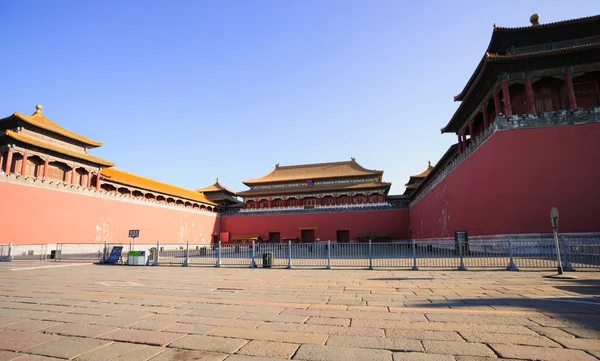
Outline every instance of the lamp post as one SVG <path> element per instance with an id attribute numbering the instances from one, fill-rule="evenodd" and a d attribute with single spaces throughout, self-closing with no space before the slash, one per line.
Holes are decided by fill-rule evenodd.
<path id="1" fill-rule="evenodd" d="M 558 233 L 559 215 L 558 211 L 556 207 L 551 208 L 551 214 L 550 216 L 553 228 L 556 252 L 557 256 L 558 268 L 558 274 L 561 275 L 563 274 L 563 269 L 561 260 L 559 243 L 558 238 Z"/>

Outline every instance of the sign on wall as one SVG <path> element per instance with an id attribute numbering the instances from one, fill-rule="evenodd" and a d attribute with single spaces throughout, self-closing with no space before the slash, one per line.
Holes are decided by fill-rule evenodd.
<path id="1" fill-rule="evenodd" d="M 131 238 L 135 238 L 139 237 L 139 235 L 140 231 L 138 230 L 129 230 L 129 237 Z"/>

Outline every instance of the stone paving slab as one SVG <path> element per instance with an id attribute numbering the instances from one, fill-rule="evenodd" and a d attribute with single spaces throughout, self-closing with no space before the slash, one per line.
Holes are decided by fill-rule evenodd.
<path id="1" fill-rule="evenodd" d="M 243 355 L 239 355 L 235 354 L 237 355 L 232 355 L 227 358 L 226 361 L 288 361 L 288 359 L 280 358 L 272 358 L 258 357 Z"/>
<path id="2" fill-rule="evenodd" d="M 96 349 L 109 344 L 109 342 L 90 338 L 66 337 L 61 337 L 61 338 L 42 344 L 24 349 L 22 352 L 27 353 L 50 357 L 63 358 L 70 359 L 89 351 Z"/>
<path id="3" fill-rule="evenodd" d="M 76 358 L 76 361 L 145 361 L 165 351 L 163 348 L 153 346 L 127 343 L 116 342 L 84 354 Z"/>
<path id="4" fill-rule="evenodd" d="M 149 361 L 221 361 L 230 355 L 226 354 L 213 352 L 201 351 L 195 351 L 179 349 L 168 349 L 163 352 L 155 357 L 154 357 Z"/>
<path id="5" fill-rule="evenodd" d="M 17 323 L 22 322 L 23 320 L 22 318 L 14 317 L 0 317 L 0 327 L 4 328 L 3 327 L 3 326 Z"/>
<path id="6" fill-rule="evenodd" d="M 483 343 L 491 343 L 506 344 L 523 345 L 547 347 L 556 347 L 560 348 L 561 346 L 555 342 L 545 337 L 528 335 L 515 335 L 491 333 L 469 332 L 460 332 L 460 335 L 465 338 L 468 342 Z"/>
<path id="7" fill-rule="evenodd" d="M 293 359 L 296 360 L 327 361 L 336 361 L 340 360 L 349 361 L 363 361 L 367 360 L 372 361 L 392 361 L 392 355 L 390 351 L 348 347 L 312 345 L 301 345 Z"/>
<path id="8" fill-rule="evenodd" d="M 237 353 L 243 355 L 263 357 L 278 358 L 282 358 L 289 359 L 297 350 L 300 344 L 289 343 L 275 342 L 256 340 L 252 340 L 240 349 Z"/>
<path id="9" fill-rule="evenodd" d="M 578 272 L 579 280 L 571 281 L 544 279 L 544 272 L 464 272 L 428 271 L 410 272 L 402 270 L 376 271 L 338 269 L 323 271 L 296 269 L 251 270 L 247 268 L 173 267 L 109 267 L 93 266 L 78 268 L 78 272 L 50 269 L 21 271 L 18 277 L 11 273 L 0 273 L 0 346 L 6 341 L 34 342 L 23 347 L 43 346 L 61 337 L 106 342 L 104 346 L 82 354 L 75 360 L 178 360 L 257 361 L 287 359 L 345 360 L 345 357 L 366 359 L 444 361 L 479 361 L 564 359 L 569 361 L 599 355 L 600 304 L 595 306 L 600 295 L 599 272 Z M 40 359 L 45 356 L 7 352 L 8 357 Z M 21 324 L 26 331 L 1 330 L 3 325 Z M 126 353 L 132 347 L 141 347 L 140 356 Z M 107 287 L 99 283 L 112 279 L 117 286 Z M 136 282 L 140 287 L 128 287 L 129 282 Z M 37 330 L 40 325 L 50 327 Z"/>
<path id="10" fill-rule="evenodd" d="M 266 330 L 290 332 L 317 333 L 323 334 L 356 336 L 377 337 L 383 337 L 385 334 L 382 329 L 354 327 L 346 327 L 326 325 L 304 324 L 272 323 L 264 323 L 258 326 L 258 329 Z"/>
<path id="11" fill-rule="evenodd" d="M 117 329 L 117 330 L 109 332 L 96 337 L 103 339 L 126 342 L 145 344 L 150 345 L 165 346 L 182 337 L 182 334 L 174 333 L 141 330 L 125 329 Z"/>
<path id="12" fill-rule="evenodd" d="M 231 337 L 245 339 L 269 341 L 298 343 L 311 344 L 324 344 L 328 337 L 326 334 L 315 333 L 289 332 L 284 332 L 268 330 L 252 330 L 222 327 L 208 333 L 213 336 Z"/>
<path id="13" fill-rule="evenodd" d="M 161 331 L 176 324 L 176 322 L 150 320 L 143 319 L 139 322 L 129 326 L 128 328 L 142 330 Z"/>
<path id="14" fill-rule="evenodd" d="M 317 317 L 311 317 L 305 322 L 308 324 L 333 325 L 342 326 L 350 326 L 350 319 L 339 318 Z"/>
<path id="15" fill-rule="evenodd" d="M 309 316 L 301 316 L 287 315 L 264 313 L 246 313 L 237 319 L 244 320 L 255 320 L 271 322 L 290 323 L 304 323 L 308 320 Z"/>
<path id="16" fill-rule="evenodd" d="M 179 321 L 182 323 L 199 324 L 219 326 L 225 326 L 243 328 L 253 329 L 259 326 L 263 322 L 259 321 L 248 320 L 232 319 L 215 318 L 205 317 L 195 317 L 191 316 Z"/>
<path id="17" fill-rule="evenodd" d="M 408 339 L 390 338 L 367 337 L 363 337 L 341 336 L 333 335 L 328 338 L 326 345 L 334 346 L 357 347 L 365 348 L 382 349 L 397 351 L 418 351 L 425 352 L 419 340 Z"/>
<path id="18" fill-rule="evenodd" d="M 13 360 L 18 361 L 64 361 L 64 359 L 42 356 L 38 355 L 26 354 Z"/>
<path id="19" fill-rule="evenodd" d="M 18 357 L 22 356 L 22 354 L 14 353 L 16 352 L 4 351 L 0 351 L 0 361 L 9 361 L 13 360 Z"/>
<path id="20" fill-rule="evenodd" d="M 414 330 L 392 329 L 386 329 L 385 332 L 386 337 L 391 338 L 411 339 L 420 340 L 429 340 L 452 341 L 462 341 L 463 339 L 457 332 L 437 331 Z"/>
<path id="21" fill-rule="evenodd" d="M 561 349 L 527 346 L 511 345 L 491 344 L 490 346 L 502 357 L 520 359 L 542 361 L 564 361 L 568 360 L 587 361 L 597 361 L 596 358 L 580 350 Z"/>
<path id="22" fill-rule="evenodd" d="M 59 334 L 65 336 L 73 336 L 86 337 L 93 338 L 116 329 L 113 327 L 109 327 L 86 324 L 62 323 L 48 328 L 44 330 L 46 333 L 50 333 Z"/>
<path id="23" fill-rule="evenodd" d="M 6 331 L 0 330 L 0 350 L 13 351 L 17 351 L 36 345 L 44 343 L 60 338 L 60 336 L 56 335 L 42 334 L 18 331 Z"/>
<path id="24" fill-rule="evenodd" d="M 567 348 L 573 349 L 577 349 L 589 351 L 600 351 L 600 339 L 591 339 L 569 338 L 556 337 L 552 339 L 557 342 L 561 345 Z"/>
<path id="25" fill-rule="evenodd" d="M 61 323 L 56 322 L 36 320 L 22 320 L 21 322 L 8 324 L 1 327 L 3 329 L 7 330 L 26 331 L 33 332 L 45 329 L 59 324 Z"/>
<path id="26" fill-rule="evenodd" d="M 457 360 L 452 356 L 448 355 L 441 355 L 431 354 L 412 352 L 399 352 L 393 354 L 393 361 L 453 361 Z M 481 361 L 486 361 L 484 360 L 478 360 Z"/>
<path id="27" fill-rule="evenodd" d="M 194 335 L 187 335 L 171 343 L 168 347 L 193 350 L 197 350 L 227 353 L 234 353 L 247 343 L 248 341 L 241 339 L 227 338 L 210 336 Z"/>
<path id="28" fill-rule="evenodd" d="M 427 353 L 440 354 L 452 355 L 483 356 L 494 357 L 495 355 L 493 351 L 486 345 L 477 343 L 473 343 L 453 341 L 442 341 L 424 340 L 422 343 Z"/>
<path id="29" fill-rule="evenodd" d="M 218 326 L 207 325 L 197 324 L 183 324 L 179 323 L 171 326 L 162 331 L 168 332 L 188 334 L 205 335 L 210 332 L 218 328 Z"/>

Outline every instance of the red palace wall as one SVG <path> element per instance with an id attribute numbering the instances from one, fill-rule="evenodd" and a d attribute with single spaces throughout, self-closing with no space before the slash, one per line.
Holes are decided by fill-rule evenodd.
<path id="1" fill-rule="evenodd" d="M 500 131 L 493 135 L 421 199 L 410 206 L 410 224 L 413 238 L 432 238 L 453 236 L 455 230 L 468 230 L 469 235 L 484 235 L 526 233 L 551 233 L 550 211 L 553 206 L 557 207 L 560 215 L 559 228 L 560 232 L 600 232 L 600 122 L 578 125 L 557 126 L 544 128 Z"/>
<path id="2" fill-rule="evenodd" d="M 25 244 L 78 243 L 129 242 L 128 229 L 140 229 L 140 237 L 135 239 L 136 243 L 154 243 L 158 240 L 162 243 L 211 243 L 211 234 L 219 232 L 219 223 L 216 214 L 185 211 L 135 203 L 131 201 L 116 200 L 99 197 L 5 182 L 0 182 L 0 197 L 3 211 L 0 216 L 0 244 L 13 243 Z"/>
<path id="3" fill-rule="evenodd" d="M 384 232 L 388 234 L 390 240 L 408 239 L 408 209 L 395 209 L 389 210 L 342 212 L 334 212 L 303 214 L 262 215 L 250 216 L 226 216 L 221 219 L 221 230 L 229 232 L 231 237 L 242 235 L 258 235 L 264 240 L 268 240 L 268 232 L 280 232 L 281 239 L 295 237 L 301 238 L 301 228 L 315 228 L 315 237 L 321 241 L 336 240 L 336 230 L 341 229 L 350 230 L 350 240 L 355 240 L 359 232 Z"/>

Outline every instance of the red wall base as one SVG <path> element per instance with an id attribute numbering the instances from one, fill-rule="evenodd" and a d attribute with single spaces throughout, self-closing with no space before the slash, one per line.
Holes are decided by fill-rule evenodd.
<path id="1" fill-rule="evenodd" d="M 154 243 L 158 241 L 162 243 L 211 243 L 211 235 L 220 231 L 216 214 L 192 212 L 133 203 L 127 201 L 107 199 L 96 196 L 80 194 L 11 183 L 1 182 L 0 187 L 0 198 L 3 210 L 0 216 L 0 243 L 35 244 L 58 243 L 78 243 L 129 242 L 128 229 L 140 229 L 140 237 L 135 239 L 135 243 Z"/>
<path id="2" fill-rule="evenodd" d="M 468 230 L 470 235 L 484 235 L 551 232 L 550 209 L 557 206 L 560 214 L 559 226 L 561 232 L 600 232 L 600 122 L 579 125 L 559 126 L 544 128 L 501 131 L 494 134 L 472 154 L 421 199 L 410 206 L 410 224 L 413 238 L 433 238 L 453 236 L 455 230 Z"/>
<path id="3" fill-rule="evenodd" d="M 232 237 L 251 234 L 260 236 L 263 240 L 267 240 L 270 232 L 279 232 L 282 238 L 301 238 L 301 228 L 315 228 L 315 237 L 321 241 L 336 240 L 337 236 L 336 230 L 350 230 L 350 240 L 356 240 L 358 233 L 371 232 L 384 232 L 388 234 L 390 240 L 408 239 L 408 209 L 395 209 L 393 210 L 386 210 L 355 212 L 342 212 L 299 214 L 243 216 L 230 216 L 222 218 L 222 229 L 230 233 Z"/>

